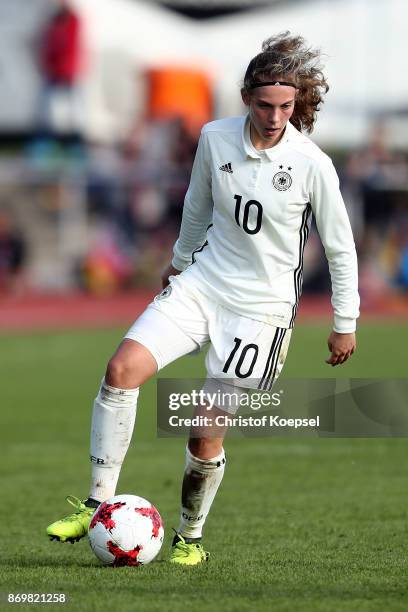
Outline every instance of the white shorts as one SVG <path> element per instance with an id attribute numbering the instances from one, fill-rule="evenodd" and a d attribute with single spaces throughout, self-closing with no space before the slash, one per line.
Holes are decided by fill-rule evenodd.
<path id="1" fill-rule="evenodd" d="M 266 323 L 235 314 L 221 305 L 213 302 L 203 293 L 188 286 L 182 275 L 170 277 L 170 285 L 158 295 L 131 327 L 124 337 L 140 342 L 151 352 L 157 363 L 159 370 L 181 356 L 201 350 L 206 344 L 211 343 L 206 359 L 207 377 L 234 386 L 244 388 L 270 390 L 281 372 L 287 353 L 292 330 L 273 326 Z"/>

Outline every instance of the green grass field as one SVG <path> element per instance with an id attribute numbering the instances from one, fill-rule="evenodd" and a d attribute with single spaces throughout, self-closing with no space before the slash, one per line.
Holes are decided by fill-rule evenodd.
<path id="1" fill-rule="evenodd" d="M 229 439 L 226 444 L 228 463 L 225 477 L 207 524 L 205 546 L 211 553 L 210 563 L 196 568 L 177 569 L 165 563 L 173 531 L 178 522 L 179 487 L 184 461 L 183 439 L 157 439 L 155 429 L 155 381 L 150 381 L 141 392 L 136 433 L 123 469 L 118 492 L 136 493 L 156 503 L 166 523 L 166 538 L 158 560 L 143 568 L 103 568 L 94 557 L 86 541 L 73 545 L 47 541 L 45 526 L 70 510 L 64 499 L 67 494 L 86 496 L 89 476 L 88 445 L 91 404 L 106 362 L 121 336 L 122 329 L 1 336 L 0 372 L 2 474 L 1 509 L 2 515 L 0 585 L 3 599 L 8 592 L 64 592 L 71 610 L 214 611 L 267 610 L 313 612 L 408 610 L 407 441 L 403 439 L 329 439 L 295 438 Z M 288 377 L 406 377 L 407 367 L 408 326 L 372 324 L 360 326 L 358 351 L 350 362 L 335 370 L 324 364 L 328 326 L 299 326 L 295 331 L 284 374 Z M 202 357 L 191 357 L 169 366 L 161 376 L 196 377 L 204 374 Z"/>

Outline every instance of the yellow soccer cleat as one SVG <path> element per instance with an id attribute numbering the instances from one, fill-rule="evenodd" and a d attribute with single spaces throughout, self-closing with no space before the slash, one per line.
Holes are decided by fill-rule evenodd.
<path id="1" fill-rule="evenodd" d="M 77 509 L 75 512 L 49 525 L 47 529 L 47 534 L 51 540 L 57 540 L 63 542 L 69 542 L 74 543 L 87 535 L 91 518 L 97 507 L 90 507 L 74 496 L 67 496 L 66 500 Z"/>
<path id="2" fill-rule="evenodd" d="M 191 566 L 197 565 L 208 560 L 210 554 L 204 550 L 200 542 L 195 541 L 187 542 L 186 541 L 181 534 L 176 533 L 173 541 L 171 554 L 169 561 L 172 563 L 180 565 Z"/>

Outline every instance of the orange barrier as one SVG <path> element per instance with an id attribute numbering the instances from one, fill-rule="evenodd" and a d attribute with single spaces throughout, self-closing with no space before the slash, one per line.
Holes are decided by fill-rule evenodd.
<path id="1" fill-rule="evenodd" d="M 148 118 L 155 119 L 182 118 L 187 128 L 194 134 L 199 133 L 202 125 L 212 119 L 213 105 L 212 87 L 208 75 L 201 71 L 187 68 L 167 67 L 169 68 L 158 68 L 149 70 L 146 74 L 148 82 Z"/>

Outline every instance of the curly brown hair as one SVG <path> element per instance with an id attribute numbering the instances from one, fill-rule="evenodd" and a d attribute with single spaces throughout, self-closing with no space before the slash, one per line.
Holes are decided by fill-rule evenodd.
<path id="1" fill-rule="evenodd" d="M 279 80 L 292 82 L 296 85 L 297 91 L 294 111 L 290 121 L 298 130 L 312 133 L 317 114 L 323 101 L 323 97 L 329 88 L 322 70 L 320 50 L 307 47 L 305 40 L 300 36 L 292 36 L 290 32 L 286 31 L 271 37 L 264 41 L 262 45 L 262 51 L 251 60 L 246 71 L 243 84 L 243 91 L 250 93 L 253 87 L 257 84 L 264 81 Z"/>

